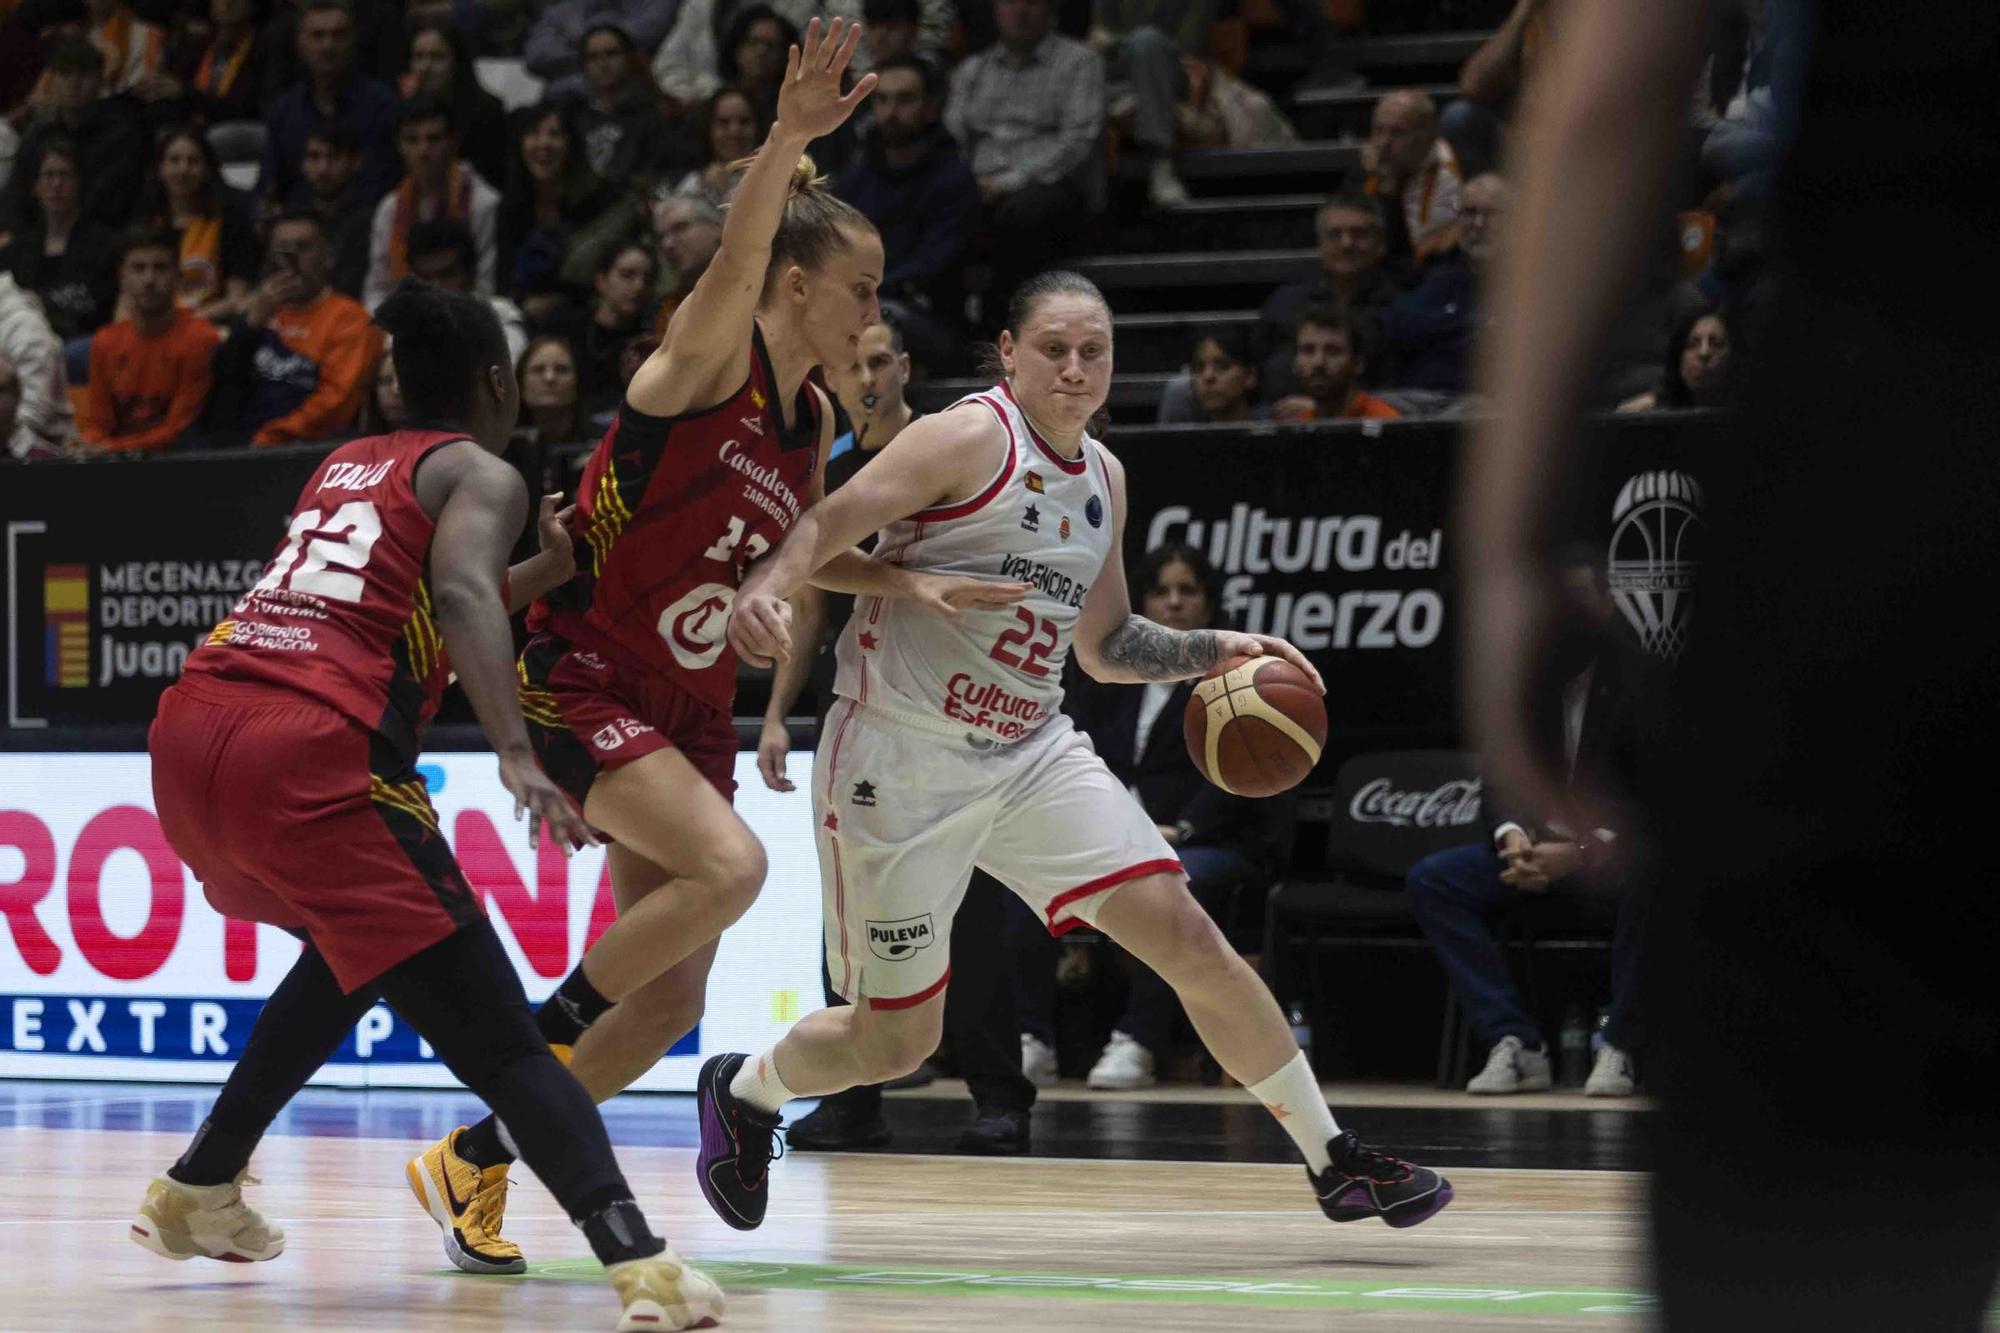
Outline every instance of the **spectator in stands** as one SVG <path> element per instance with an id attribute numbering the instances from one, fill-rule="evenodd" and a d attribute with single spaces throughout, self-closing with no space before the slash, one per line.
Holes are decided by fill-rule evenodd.
<path id="1" fill-rule="evenodd" d="M 1721 311 L 1698 309 L 1686 313 L 1677 323 L 1670 338 L 1659 387 L 1620 403 L 1619 412 L 1645 412 L 1659 410 L 1717 407 L 1724 401 L 1728 391 L 1731 349 L 1727 322 Z"/>
<path id="2" fill-rule="evenodd" d="M 1193 680 L 1139 685 L 1102 685 L 1077 672 L 1066 697 L 1066 709 L 1120 782 L 1131 788 L 1183 863 L 1193 894 L 1227 931 L 1237 924 L 1230 906 L 1239 898 L 1261 907 L 1289 815 L 1286 803 L 1230 796 L 1200 776 L 1182 739 L 1180 720 L 1196 684 Z M 1127 1089 L 1151 1086 L 1173 1040 L 1182 1010 L 1170 986 L 1135 959 L 1126 959 L 1130 988 L 1125 1007 L 1087 1080 L 1094 1089 Z M 1206 558 L 1190 546 L 1172 544 L 1153 549 L 1131 577 L 1133 602 L 1147 618 L 1181 631 L 1215 626 L 1221 622 L 1220 577 Z M 1033 910 L 1021 909 L 1010 915 L 1010 942 L 1015 950 L 1017 1006 L 1021 1015 L 1023 1071 L 1039 1084 L 1055 1077 L 1054 1025 L 1056 942 Z"/>
<path id="3" fill-rule="evenodd" d="M 140 86 L 163 71 L 167 50 L 167 30 L 136 15 L 127 0 L 84 0 L 85 36 L 102 57 L 105 78 L 103 95 L 114 96 L 137 92 Z"/>
<path id="4" fill-rule="evenodd" d="M 651 70 L 659 88 L 671 102 L 686 107 L 707 96 L 726 82 L 721 73 L 722 38 L 730 29 L 738 11 L 753 0 L 682 0 L 673 28 L 659 48 Z M 771 0 L 768 6 L 797 28 L 802 29 L 810 18 L 821 12 L 814 0 Z"/>
<path id="5" fill-rule="evenodd" d="M 950 0 L 862 0 L 863 37 L 850 67 L 857 75 L 881 68 L 884 62 L 899 56 L 916 56 L 929 62 L 934 71 L 944 71 L 953 61 L 952 42 L 959 18 Z"/>
<path id="6" fill-rule="evenodd" d="M 82 37 L 63 40 L 50 55 L 32 122 L 24 132 L 16 156 L 17 167 L 7 187 L 0 227 L 10 232 L 23 226 L 24 209 L 36 183 L 24 164 L 40 161 L 45 145 L 52 139 L 66 139 L 74 146 L 74 160 L 87 165 L 80 205 L 82 215 L 110 229 L 122 227 L 129 217 L 134 183 L 144 176 L 150 141 L 144 120 L 128 98 L 101 98 L 104 79 L 103 57 Z"/>
<path id="7" fill-rule="evenodd" d="M 411 228 L 407 248 L 409 275 L 439 287 L 469 295 L 474 294 L 477 265 L 477 246 L 471 231 L 463 221 L 453 218 L 440 218 L 418 223 Z M 495 294 L 486 298 L 508 342 L 510 359 L 518 360 L 529 342 L 524 317 L 519 307 L 508 298 Z"/>
<path id="8" fill-rule="evenodd" d="M 1540 1030 L 1522 1005 L 1488 921 L 1526 894 L 1575 893 L 1591 875 L 1614 872 L 1619 831 L 1599 828 L 1579 834 L 1552 817 L 1501 812 L 1488 839 L 1432 854 L 1409 869 L 1406 884 L 1410 907 L 1438 956 L 1475 1036 L 1489 1048 L 1486 1066 L 1466 1085 L 1469 1092 L 1495 1095 L 1550 1087 L 1550 1053 Z M 1565 756 L 1564 770 L 1576 789 L 1611 793 L 1632 782 L 1642 739 L 1650 663 L 1637 646 L 1621 634 L 1598 550 L 1575 550 L 1564 559 L 1562 575 L 1571 627 L 1559 645 L 1550 680 L 1561 680 L 1560 694 L 1548 698 L 1540 724 L 1544 740 Z M 1612 1005 L 1604 1043 L 1584 1091 L 1591 1095 L 1629 1096 L 1634 1086 L 1632 1055 L 1639 1045 L 1635 980 L 1645 904 L 1639 894 L 1626 894 L 1618 910 L 1612 957 Z"/>
<path id="9" fill-rule="evenodd" d="M 367 394 L 381 339 L 361 304 L 329 289 L 330 248 L 318 217 L 304 213 L 286 213 L 273 224 L 267 249 L 267 278 L 254 292 L 243 314 L 231 323 L 228 338 L 216 359 L 216 390 L 210 418 L 219 442 L 264 445 L 335 438 L 351 426 Z"/>
<path id="10" fill-rule="evenodd" d="M 21 389 L 20 380 L 11 360 L 4 351 L 0 349 L 0 439 L 11 442 L 21 402 Z M 0 464 L 16 461 L 13 452 L 10 448 L 0 454 Z"/>
<path id="11" fill-rule="evenodd" d="M 1491 170 L 1497 165 L 1503 126 L 1534 68 L 1547 49 L 1550 7 L 1546 0 L 1516 0 L 1507 18 L 1462 65 L 1458 81 L 1462 97 L 1445 108 L 1440 118 L 1440 133 L 1451 145 L 1467 176 Z"/>
<path id="12" fill-rule="evenodd" d="M 1273 417 L 1285 421 L 1349 419 L 1397 419 L 1402 413 L 1391 404 L 1360 389 L 1366 371 L 1369 330 L 1354 314 L 1334 306 L 1313 306 L 1306 310 L 1294 340 L 1293 371 L 1304 392 L 1285 396 L 1273 406 Z"/>
<path id="13" fill-rule="evenodd" d="M 377 205 L 371 226 L 370 269 L 362 300 L 372 311 L 408 271 L 409 232 L 418 222 L 449 218 L 465 223 L 474 237 L 479 257 L 473 285 L 480 295 L 492 296 L 496 288 L 499 194 L 459 154 L 460 140 L 450 104 L 427 92 L 406 100 L 397 111 L 398 143 L 405 170 L 404 179 Z"/>
<path id="14" fill-rule="evenodd" d="M 506 111 L 499 99 L 480 86 L 470 48 L 458 31 L 446 20 L 435 18 L 418 21 L 411 25 L 406 68 L 398 90 L 405 100 L 421 93 L 444 99 L 450 105 L 464 156 L 488 183 L 504 182 L 508 139 Z"/>
<path id="15" fill-rule="evenodd" d="M 967 251 L 979 228 L 979 188 L 951 136 L 939 124 L 941 79 L 929 64 L 912 55 L 887 58 L 876 67 L 878 84 L 867 105 L 873 114 L 863 133 L 861 154 L 834 179 L 834 191 L 868 217 L 881 233 L 888 262 L 878 294 L 920 364 L 933 374 L 956 362 L 963 337 Z"/>
<path id="16" fill-rule="evenodd" d="M 248 203 L 222 181 L 220 163 L 206 136 L 193 129 L 168 130 L 159 140 L 153 172 L 135 215 L 149 226 L 168 228 L 179 240 L 178 302 L 204 319 L 220 324 L 241 312 L 251 290 L 259 258 Z"/>
<path id="17" fill-rule="evenodd" d="M 1259 380 L 1258 352 L 1252 332 L 1238 326 L 1219 325 L 1200 331 L 1194 341 L 1187 372 L 1187 392 L 1178 392 L 1172 381 L 1163 392 L 1158 418 L 1159 424 L 1232 423 L 1270 420 L 1270 409 L 1256 400 Z"/>
<path id="18" fill-rule="evenodd" d="M 609 189 L 587 164 L 565 110 L 555 103 L 542 102 L 519 121 L 499 222 L 499 244 L 503 285 L 509 293 L 525 301 L 528 294 L 559 273 L 575 234 L 611 204 Z"/>
<path id="19" fill-rule="evenodd" d="M 724 216 L 718 208 L 702 198 L 674 197 L 657 206 L 653 215 L 666 299 L 656 315 L 655 330 L 662 333 L 672 312 L 707 268 L 719 247 Z"/>
<path id="20" fill-rule="evenodd" d="M 1391 266 L 1406 272 L 1455 243 L 1462 173 L 1449 144 L 1439 136 L 1436 105 L 1428 95 L 1416 89 L 1401 89 L 1385 94 L 1375 106 L 1369 138 L 1362 151 L 1362 166 L 1369 175 L 1364 188 L 1384 201 Z"/>
<path id="21" fill-rule="evenodd" d="M 357 423 L 357 431 L 362 434 L 382 434 L 405 428 L 410 421 L 407 404 L 402 394 L 392 355 L 392 339 L 385 336 L 372 379 L 372 388 Z"/>
<path id="22" fill-rule="evenodd" d="M 169 70 L 156 75 L 139 93 L 149 104 L 156 124 L 177 120 L 199 127 L 262 118 L 263 42 L 257 25 L 255 0 L 209 0 L 207 30 L 188 25 L 174 43 L 174 59 Z"/>
<path id="23" fill-rule="evenodd" d="M 572 115 L 588 166 L 599 179 L 608 182 L 651 181 L 671 173 L 676 178 L 700 158 L 679 127 L 662 116 L 660 100 L 630 35 L 614 24 L 598 23 L 586 32 L 580 49 L 585 90 Z"/>
<path id="24" fill-rule="evenodd" d="M 1259 311 L 1269 351 L 1263 370 L 1263 394 L 1270 399 L 1282 397 L 1299 389 L 1291 369 L 1292 349 L 1299 323 L 1306 309 L 1313 304 L 1335 304 L 1365 318 L 1377 318 L 1403 291 L 1386 270 L 1387 228 L 1381 201 L 1366 193 L 1351 191 L 1335 195 L 1322 204 L 1314 220 L 1319 270 L 1312 279 L 1278 287 Z"/>
<path id="25" fill-rule="evenodd" d="M 19 287 L 11 275 L 0 271 L 0 352 L 13 370 L 18 389 L 18 402 L 6 445 L 16 461 L 33 461 L 57 457 L 70 443 L 75 430 L 62 346 L 35 296 Z"/>
<path id="26" fill-rule="evenodd" d="M 1081 238 L 1082 225 L 1103 209 L 1106 187 L 1102 143 L 1106 102 L 1103 61 L 1085 45 L 1054 31 L 1051 0 L 994 0 L 998 42 L 964 61 L 953 73 L 944 124 L 965 153 L 988 211 L 993 279 L 984 303 L 984 322 L 995 324 L 1020 281 L 1042 269 Z"/>
<path id="27" fill-rule="evenodd" d="M 41 142 L 38 156 L 25 159 L 21 168 L 35 179 L 25 228 L 0 251 L 0 269 L 12 274 L 22 287 L 35 293 L 56 333 L 66 341 L 88 337 L 111 318 L 116 297 L 116 236 L 102 225 L 81 215 L 82 167 L 75 145 L 58 138 Z"/>
<path id="28" fill-rule="evenodd" d="M 201 417 L 211 389 L 211 360 L 222 336 L 213 324 L 177 302 L 176 293 L 182 270 L 182 242 L 171 232 L 159 228 L 130 232 L 123 242 L 119 266 L 120 303 L 128 315 L 100 331 L 92 342 L 85 406 L 79 429 L 85 445 L 108 452 L 162 451 L 175 447 Z"/>
<path id="29" fill-rule="evenodd" d="M 566 444 L 588 440 L 592 435 L 589 414 L 584 410 L 576 355 L 568 342 L 559 336 L 546 335 L 533 339 L 516 364 L 521 397 L 521 431 L 532 433 L 533 440 L 545 444 Z"/>
<path id="30" fill-rule="evenodd" d="M 586 34 L 607 23 L 629 36 L 643 56 L 656 51 L 672 27 L 680 0 L 559 0 L 544 10 L 528 35 L 522 56 L 527 70 L 545 82 L 544 96 L 558 99 L 579 96 L 585 91 L 585 76 L 580 59 Z"/>
<path id="31" fill-rule="evenodd" d="M 1131 145 L 1146 168 L 1148 200 L 1154 207 L 1172 207 L 1186 202 L 1189 196 L 1174 167 L 1177 105 L 1189 90 L 1182 60 L 1201 57 L 1206 47 L 1209 26 L 1215 16 L 1211 5 L 1163 3 L 1159 0 L 1092 0 L 1088 44 L 1105 58 L 1114 101 L 1122 95 L 1132 98 Z"/>
<path id="32" fill-rule="evenodd" d="M 695 132 L 706 156 L 705 164 L 685 174 L 673 188 L 673 195 L 700 197 L 719 208 L 726 204 L 734 187 L 738 172 L 734 164 L 754 153 L 770 127 L 751 95 L 740 88 L 727 87 L 717 90 L 701 103 L 694 117 Z"/>
<path id="33" fill-rule="evenodd" d="M 589 318 L 582 323 L 579 333 L 571 341 L 577 355 L 585 410 L 593 414 L 618 407 L 626 384 L 620 373 L 623 350 L 632 338 L 647 331 L 648 303 L 656 283 L 657 258 L 653 247 L 633 241 L 608 251 L 599 265 L 594 281 L 596 297 Z"/>
<path id="34" fill-rule="evenodd" d="M 362 154 L 360 181 L 363 197 L 377 200 L 390 190 L 397 176 L 394 95 L 388 87 L 358 70 L 355 58 L 355 18 L 349 0 L 303 0 L 297 19 L 296 54 L 303 71 L 301 80 L 273 101 L 267 121 L 267 139 L 257 192 L 271 203 L 288 198 L 297 180 L 308 134 L 324 122 L 337 121 L 347 128 Z"/>
<path id="35" fill-rule="evenodd" d="M 766 4 L 754 4 L 738 9 L 725 32 L 718 54 L 718 72 L 725 86 L 736 86 L 749 94 L 766 123 L 775 116 L 778 90 L 784 75 L 789 48 L 803 40 L 797 26 Z"/>
<path id="36" fill-rule="evenodd" d="M 1397 370 L 1393 381 L 1398 388 L 1462 394 L 1470 383 L 1470 361 L 1477 334 L 1488 318 L 1482 289 L 1498 258 L 1502 242 L 1507 194 L 1504 179 L 1490 171 L 1467 182 L 1463 193 L 1458 244 L 1426 264 L 1416 286 L 1391 304 L 1379 321 L 1383 341 Z"/>
<path id="37" fill-rule="evenodd" d="M 341 294 L 359 300 L 366 281 L 370 255 L 371 228 L 377 200 L 363 197 L 360 177 L 361 153 L 349 130 L 338 121 L 325 121 L 308 132 L 298 181 L 288 205 L 292 210 L 310 213 L 319 220 L 333 255 L 331 283 Z"/>

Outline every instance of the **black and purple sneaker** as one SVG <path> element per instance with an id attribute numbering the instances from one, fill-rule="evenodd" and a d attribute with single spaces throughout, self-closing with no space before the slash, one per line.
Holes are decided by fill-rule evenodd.
<path id="1" fill-rule="evenodd" d="M 1444 1208 L 1454 1198 L 1451 1184 L 1435 1172 L 1365 1147 L 1351 1130 L 1329 1141 L 1331 1164 L 1326 1173 L 1307 1173 L 1324 1214 L 1338 1223 L 1379 1217 L 1391 1227 L 1404 1228 L 1421 1224 Z"/>
<path id="2" fill-rule="evenodd" d="M 782 1118 L 776 1113 L 763 1113 L 738 1101 L 729 1090 L 732 1078 L 747 1057 L 739 1052 L 710 1057 L 700 1071 L 696 1088 L 702 1137 L 695 1170 L 702 1193 L 723 1222 L 739 1230 L 754 1230 L 763 1223 L 768 1200 L 768 1167 L 778 1149 L 777 1132 Z"/>

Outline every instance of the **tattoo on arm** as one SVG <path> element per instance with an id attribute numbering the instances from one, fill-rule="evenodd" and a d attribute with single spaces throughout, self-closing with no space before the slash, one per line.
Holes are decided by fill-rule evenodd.
<path id="1" fill-rule="evenodd" d="M 1174 631 L 1135 614 L 1105 639 L 1100 652 L 1105 663 L 1125 669 L 1140 680 L 1165 681 L 1184 679 L 1203 674 L 1219 660 L 1219 648 L 1214 630 Z"/>

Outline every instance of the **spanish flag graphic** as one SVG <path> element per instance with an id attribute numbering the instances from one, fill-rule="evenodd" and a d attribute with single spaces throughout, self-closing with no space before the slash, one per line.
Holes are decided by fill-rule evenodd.
<path id="1" fill-rule="evenodd" d="M 45 679 L 61 688 L 86 687 L 90 684 L 89 661 L 89 588 L 88 565 L 46 565 L 44 572 L 44 602 L 46 629 Z"/>

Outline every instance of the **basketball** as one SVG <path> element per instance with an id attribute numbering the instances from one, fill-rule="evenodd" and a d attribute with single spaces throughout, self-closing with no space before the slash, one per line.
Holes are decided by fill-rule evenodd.
<path id="1" fill-rule="evenodd" d="M 1217 664 L 1195 689 L 1185 712 L 1184 733 L 1191 760 L 1206 779 L 1230 794 L 1253 797 L 1269 796 L 1290 789 L 1304 779 L 1320 758 L 1328 725 L 1323 699 L 1303 671 L 1276 656 L 1238 657 Z"/>

